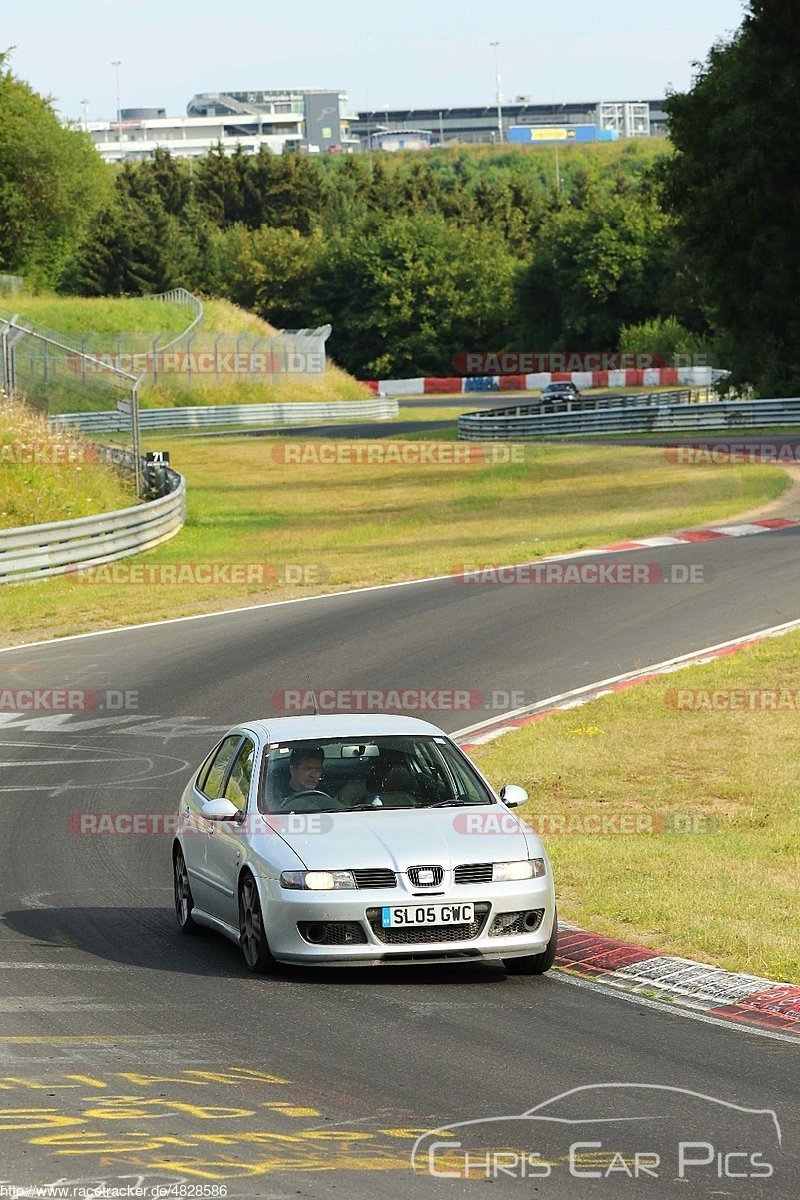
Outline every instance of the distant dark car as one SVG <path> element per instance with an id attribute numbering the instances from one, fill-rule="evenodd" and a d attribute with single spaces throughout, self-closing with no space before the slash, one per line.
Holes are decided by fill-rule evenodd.
<path id="1" fill-rule="evenodd" d="M 542 390 L 541 397 L 543 401 L 552 400 L 563 400 L 576 399 L 581 397 L 581 393 L 574 383 L 567 381 L 563 382 L 554 382 L 548 385 Z"/>

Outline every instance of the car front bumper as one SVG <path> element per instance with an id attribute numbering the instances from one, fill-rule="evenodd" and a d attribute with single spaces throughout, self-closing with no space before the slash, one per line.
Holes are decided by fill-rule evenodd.
<path id="1" fill-rule="evenodd" d="M 543 953 L 551 937 L 555 912 L 555 895 L 550 872 L 542 878 L 511 883 L 452 887 L 433 894 L 413 893 L 401 887 L 390 889 L 358 889 L 316 893 L 281 888 L 277 880 L 260 879 L 265 925 L 271 952 L 277 960 L 289 963 L 332 966 L 503 959 Z M 403 929 L 397 939 L 380 929 L 380 910 L 385 906 L 445 905 L 472 902 L 476 907 L 476 921 L 470 926 L 414 926 Z M 541 913 L 537 926 L 531 931 L 496 933 L 498 916 L 511 913 Z M 333 944 L 313 942 L 303 935 L 309 925 L 335 929 L 335 936 L 355 935 L 358 940 Z"/>

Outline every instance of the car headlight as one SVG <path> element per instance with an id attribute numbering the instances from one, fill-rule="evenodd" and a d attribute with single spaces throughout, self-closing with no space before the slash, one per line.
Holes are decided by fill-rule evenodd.
<path id="1" fill-rule="evenodd" d="M 280 877 L 280 886 L 287 889 L 300 889 L 325 891 L 329 890 L 352 889 L 356 886 L 352 872 L 347 870 L 325 871 L 316 870 L 312 871 L 287 871 L 282 873 Z"/>
<path id="2" fill-rule="evenodd" d="M 540 877 L 547 873 L 544 858 L 535 858 L 531 860 L 524 860 L 493 864 L 492 882 L 508 882 Z"/>

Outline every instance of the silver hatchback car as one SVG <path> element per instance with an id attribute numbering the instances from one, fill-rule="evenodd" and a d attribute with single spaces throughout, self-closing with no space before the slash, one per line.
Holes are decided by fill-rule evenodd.
<path id="1" fill-rule="evenodd" d="M 241 946 L 249 970 L 266 973 L 278 964 L 353 965 L 498 960 L 512 973 L 541 974 L 553 964 L 558 937 L 552 868 L 540 838 L 511 811 L 527 798 L 523 789 L 508 784 L 498 794 L 454 742 L 436 726 L 417 719 L 395 716 L 305 716 L 255 721 L 235 727 L 218 743 L 188 784 L 181 799 L 172 853 L 177 921 L 183 933 L 194 933 L 201 924 L 219 931 Z"/>

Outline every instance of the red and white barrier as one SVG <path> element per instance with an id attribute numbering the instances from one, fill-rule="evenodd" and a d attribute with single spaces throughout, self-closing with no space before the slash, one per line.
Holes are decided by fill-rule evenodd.
<path id="1" fill-rule="evenodd" d="M 719 378 L 721 372 L 707 366 L 636 369 L 562 373 L 541 372 L 533 374 L 482 377 L 485 386 L 478 388 L 469 387 L 473 377 L 428 377 L 375 381 L 367 381 L 366 385 L 376 396 L 407 396 L 469 394 L 478 396 L 483 393 L 514 391 L 539 391 L 554 382 L 573 382 L 578 389 L 642 387 L 646 388 L 690 386 L 709 386 Z"/>

